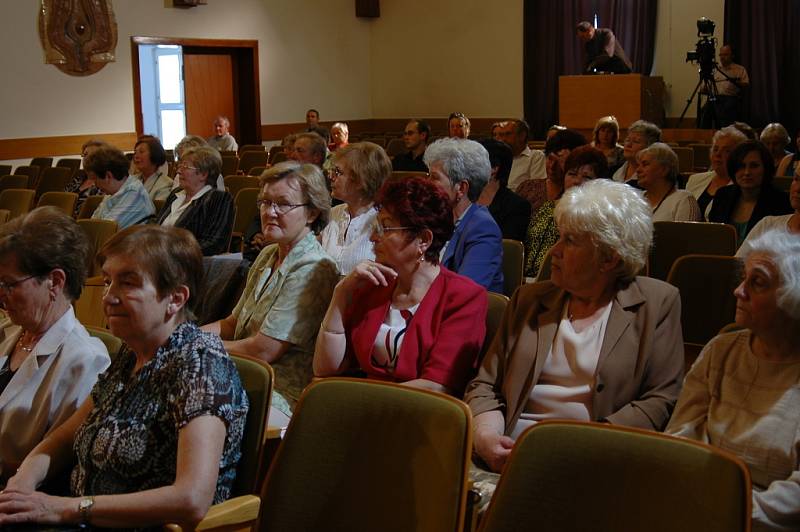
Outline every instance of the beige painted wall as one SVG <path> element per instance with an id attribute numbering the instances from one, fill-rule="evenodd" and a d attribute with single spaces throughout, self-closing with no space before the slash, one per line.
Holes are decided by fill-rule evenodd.
<path id="1" fill-rule="evenodd" d="M 371 39 L 371 58 L 372 110 L 374 118 L 404 117 L 408 116 L 445 117 L 455 110 L 474 117 L 520 116 L 523 110 L 522 69 L 522 0 L 507 0 L 492 2 L 484 0 L 382 0 L 381 17 L 373 23 Z"/>
<path id="2" fill-rule="evenodd" d="M 353 0 L 211 0 L 207 5 L 189 9 L 168 8 L 166 0 L 115 0 L 113 4 L 118 24 L 117 61 L 90 77 L 72 77 L 43 62 L 37 31 L 37 0 L 1 0 L 4 32 L 0 32 L 0 45 L 4 51 L 14 50 L 0 56 L 0 71 L 4 72 L 0 92 L 0 138 L 20 138 L 106 132 L 129 132 L 135 130 L 131 65 L 130 37 L 134 35 L 205 38 L 258 39 L 259 45 L 262 123 L 303 122 L 306 108 L 313 106 L 322 110 L 322 120 L 370 118 L 369 23 L 355 18 Z"/>

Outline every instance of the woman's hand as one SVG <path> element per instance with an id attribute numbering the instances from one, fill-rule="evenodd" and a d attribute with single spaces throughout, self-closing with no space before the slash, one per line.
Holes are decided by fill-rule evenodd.
<path id="1" fill-rule="evenodd" d="M 78 499 L 53 496 L 34 491 L 21 491 L 14 488 L 7 488 L 0 493 L 0 526 L 15 523 L 31 523 L 50 524 L 77 523 L 79 519 Z"/>
<path id="2" fill-rule="evenodd" d="M 478 428 L 474 434 L 474 439 L 473 443 L 475 451 L 486 463 L 492 471 L 500 473 L 514 445 L 514 441 L 509 437 L 497 433 L 495 429 L 487 428 L 484 429 Z"/>
<path id="3" fill-rule="evenodd" d="M 346 286 L 352 289 L 362 282 L 366 282 L 376 286 L 388 286 L 397 276 L 397 272 L 388 266 L 373 261 L 367 260 L 358 264 L 349 275 L 342 280 L 341 284 Z"/>

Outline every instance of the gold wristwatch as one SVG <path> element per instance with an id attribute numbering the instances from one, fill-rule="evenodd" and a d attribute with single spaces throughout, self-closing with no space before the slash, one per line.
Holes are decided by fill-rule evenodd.
<path id="1" fill-rule="evenodd" d="M 80 523 L 83 527 L 89 525 L 91 510 L 94 504 L 94 496 L 89 496 L 81 499 L 78 506 L 80 517 Z"/>

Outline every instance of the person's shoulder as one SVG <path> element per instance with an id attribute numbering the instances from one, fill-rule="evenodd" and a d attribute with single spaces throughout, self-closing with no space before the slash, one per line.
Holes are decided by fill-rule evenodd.
<path id="1" fill-rule="evenodd" d="M 470 278 L 452 271 L 442 265 L 440 268 L 440 275 L 446 291 L 453 291 L 464 294 L 471 298 L 477 295 L 483 294 L 487 291 L 484 287 L 478 284 Z"/>
<path id="2" fill-rule="evenodd" d="M 536 302 L 549 297 L 561 291 L 561 289 L 549 280 L 524 284 L 516 290 L 513 297 L 518 307 L 526 308 L 530 307 Z"/>
<path id="3" fill-rule="evenodd" d="M 484 233 L 490 233 L 486 236 L 495 236 L 498 238 L 502 238 L 501 232 L 496 222 L 486 206 L 475 204 L 470 208 L 474 210 L 470 221 L 469 222 L 469 230 Z"/>

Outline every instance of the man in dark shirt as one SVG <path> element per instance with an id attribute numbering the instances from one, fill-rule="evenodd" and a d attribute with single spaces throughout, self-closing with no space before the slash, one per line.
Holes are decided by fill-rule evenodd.
<path id="1" fill-rule="evenodd" d="M 412 171 L 427 172 L 428 169 L 423 160 L 423 156 L 427 147 L 430 135 L 430 127 L 425 121 L 413 119 L 406 124 L 403 135 L 403 139 L 405 146 L 409 151 L 405 153 L 397 155 L 392 161 L 393 171 Z"/>
<path id="2" fill-rule="evenodd" d="M 590 22 L 584 21 L 578 24 L 576 28 L 577 37 L 584 43 L 586 53 L 585 74 L 604 73 L 626 74 L 632 72 L 632 65 L 621 46 L 617 41 L 612 30 L 605 28 L 595 28 Z"/>

